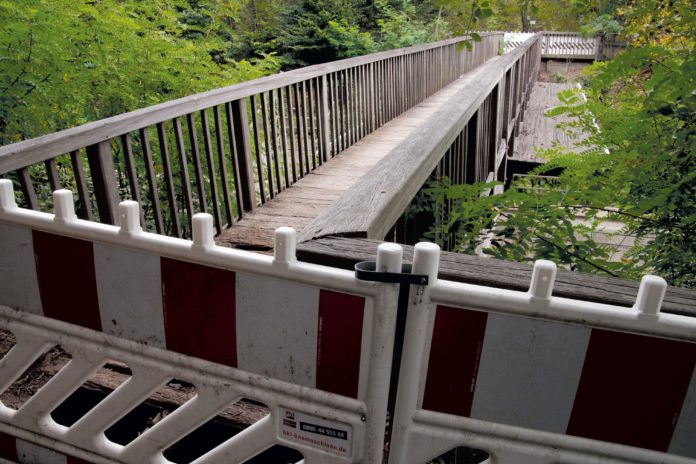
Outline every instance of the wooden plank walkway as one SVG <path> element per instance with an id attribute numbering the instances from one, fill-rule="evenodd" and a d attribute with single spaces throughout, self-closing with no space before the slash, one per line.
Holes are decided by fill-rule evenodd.
<path id="1" fill-rule="evenodd" d="M 570 148 L 577 140 L 566 133 L 558 125 L 569 120 L 564 116 L 550 118 L 544 114 L 548 110 L 561 104 L 557 97 L 558 92 L 576 86 L 572 83 L 560 83 L 536 82 L 533 87 L 527 109 L 524 114 L 524 120 L 520 126 L 519 136 L 515 140 L 515 148 L 512 160 L 535 162 L 539 163 L 546 161 L 537 155 L 535 149 L 542 149 L 551 148 L 555 142 Z"/>
<path id="2" fill-rule="evenodd" d="M 365 137 L 316 169 L 268 202 L 245 214 L 243 218 L 221 233 L 216 239 L 216 243 L 225 246 L 263 251 L 273 249 L 273 232 L 277 227 L 286 226 L 293 227 L 299 232 L 323 212 L 340 197 L 362 176 L 366 174 L 381 160 L 402 141 L 419 128 L 424 120 L 447 104 L 450 99 L 466 85 L 466 80 L 461 77 L 419 104 Z"/>

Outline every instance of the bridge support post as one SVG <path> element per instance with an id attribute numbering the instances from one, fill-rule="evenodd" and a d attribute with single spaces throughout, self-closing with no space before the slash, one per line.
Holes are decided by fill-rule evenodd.
<path id="1" fill-rule="evenodd" d="M 100 222 L 107 224 L 118 225 L 119 218 L 117 211 L 119 201 L 110 140 L 106 140 L 87 147 L 87 154 L 88 162 L 93 182 L 99 214 Z"/>
<path id="2" fill-rule="evenodd" d="M 330 133 L 329 106 L 328 89 L 327 76 L 325 74 L 321 76 L 321 103 L 320 107 L 321 127 L 321 154 L 323 162 L 326 162 L 329 157 L 330 149 Z"/>

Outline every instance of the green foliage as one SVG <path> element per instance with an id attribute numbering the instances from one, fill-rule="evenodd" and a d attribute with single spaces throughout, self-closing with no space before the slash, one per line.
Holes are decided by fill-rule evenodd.
<path id="1" fill-rule="evenodd" d="M 418 19 L 415 8 L 412 4 L 404 2 L 405 4 L 402 9 L 397 9 L 389 5 L 388 1 L 382 0 L 375 1 L 375 4 L 380 18 L 376 21 L 379 29 L 378 49 L 383 50 L 406 47 L 430 41 L 434 31 L 426 22 Z"/>
<path id="2" fill-rule="evenodd" d="M 588 135 L 574 147 L 581 155 L 559 147 L 542 154 L 551 161 L 531 174 L 540 175 L 552 168 L 562 168 L 562 174 L 552 182 L 541 186 L 535 177 L 519 181 L 503 195 L 480 197 L 480 193 L 489 189 L 488 185 L 432 187 L 429 193 L 434 203 L 450 200 L 457 204 L 456 212 L 447 223 L 432 231 L 432 237 L 455 232 L 461 251 L 472 252 L 485 241 L 492 246 L 485 251 L 497 257 L 526 261 L 546 257 L 574 269 L 635 278 L 648 271 L 665 277 L 671 285 L 696 287 L 696 239 L 696 153 L 694 149 L 696 132 L 696 58 L 692 41 L 654 35 L 651 40 L 643 40 L 640 47 L 630 48 L 611 61 L 592 65 L 587 76 L 586 99 L 571 90 L 561 93 L 561 107 L 551 110 L 548 115 L 565 114 L 573 118 L 566 130 L 583 132 Z M 613 220 L 624 225 L 617 236 L 632 235 L 637 240 L 618 261 L 611 255 L 615 250 L 596 241 L 597 232 Z M 677 37 L 694 36 L 693 24 L 682 23 L 669 25 Z M 630 13 L 643 15 L 647 10 L 638 9 L 625 14 L 629 23 L 637 18 Z M 583 222 L 573 220 L 578 213 L 584 216 Z"/>
<path id="3" fill-rule="evenodd" d="M 604 14 L 595 17 L 586 24 L 582 26 L 581 31 L 584 37 L 600 36 L 612 34 L 619 34 L 623 31 L 623 27 L 619 23 L 612 15 Z"/>
<path id="4" fill-rule="evenodd" d="M 111 0 L 84 2 L 72 0 L 29 0 L 24 2 L 0 2 L 1 31 L 0 46 L 0 144 L 6 144 L 187 95 L 270 73 L 278 69 L 277 59 L 269 56 L 251 61 L 234 61 L 224 57 L 225 41 L 214 32 L 219 25 L 210 10 L 200 8 L 193 16 L 187 3 L 180 0 L 157 0 L 148 2 Z"/>
<path id="5" fill-rule="evenodd" d="M 329 44 L 335 49 L 337 58 L 346 58 L 370 53 L 374 51 L 375 45 L 370 34 L 366 32 L 361 32 L 357 26 L 353 25 L 348 25 L 344 19 L 340 23 L 335 21 L 329 21 L 327 29 L 323 32 Z"/>
<path id="6" fill-rule="evenodd" d="M 342 0 L 303 0 L 292 5 L 284 13 L 284 28 L 279 32 L 280 40 L 278 44 L 286 66 L 295 67 L 320 63 L 335 60 L 341 57 L 352 56 L 370 46 L 368 38 L 362 34 L 361 29 L 367 21 L 363 11 L 356 2 Z M 347 44 L 340 44 L 340 40 L 347 40 Z"/>

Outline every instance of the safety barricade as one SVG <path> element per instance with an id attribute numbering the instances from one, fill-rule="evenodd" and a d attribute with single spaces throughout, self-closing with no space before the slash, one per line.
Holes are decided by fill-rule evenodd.
<path id="1" fill-rule="evenodd" d="M 669 463 L 696 462 L 696 451 L 696 319 L 659 312 L 666 285 L 662 278 L 645 276 L 633 309 L 552 297 L 556 269 L 554 263 L 537 260 L 529 292 L 525 293 L 436 280 L 440 252 L 436 245 L 421 243 L 415 247 L 413 273 L 430 275 L 430 285 L 412 288 L 407 320 L 389 464 L 423 463 L 457 447 L 480 459 L 466 462 L 507 463 Z"/>
<path id="2" fill-rule="evenodd" d="M 653 275 L 644 278 L 633 309 L 552 297 L 556 266 L 549 262 L 537 261 L 528 293 L 437 280 L 439 247 L 424 242 L 416 246 L 411 276 L 402 276 L 401 246 L 380 244 L 377 261 L 352 272 L 295 261 L 295 231 L 283 227 L 276 232 L 275 257 L 215 246 L 211 216 L 203 213 L 192 218 L 193 242 L 142 232 L 137 202 L 123 202 L 119 207 L 120 228 L 76 219 L 70 191 L 54 192 L 55 215 L 17 208 L 11 183 L 0 179 L 0 329 L 11 332 L 17 343 L 0 361 L 0 395 L 48 349 L 58 346 L 72 358 L 43 386 L 16 410 L 0 402 L 0 460 L 24 463 L 167 463 L 167 451 L 198 433 L 200 426 L 245 398 L 266 407 L 248 428 L 211 446 L 191 461 L 244 463 L 278 444 L 299 451 L 301 463 L 382 463 L 386 436 L 389 464 L 424 463 L 456 447 L 470 454 L 468 462 L 511 463 L 696 463 L 696 319 L 659 312 L 666 283 Z M 176 410 L 125 442 L 115 442 L 106 434 L 152 394 L 175 379 L 196 389 Z M 127 368 L 127 378 L 102 399 L 76 414 L 67 424 L 54 415 L 82 384 L 110 361 Z M 406 308 L 405 331 L 400 331 L 398 308 Z M 412 282 L 409 293 L 398 288 Z M 391 365 L 395 354 L 401 370 Z"/>
<path id="3" fill-rule="evenodd" d="M 13 459 L 29 446 L 34 454 L 46 448 L 61 459 L 84 459 L 91 462 L 168 462 L 162 453 L 230 405 L 245 397 L 267 405 L 270 414 L 200 457 L 195 462 L 243 462 L 277 443 L 299 451 L 307 463 L 382 462 L 387 404 L 398 293 L 397 285 L 358 281 L 351 272 L 295 261 L 295 231 L 285 228 L 276 233 L 275 257 L 215 246 L 211 216 L 202 213 L 193 218 L 193 242 L 146 233 L 140 229 L 138 203 L 125 201 L 119 205 L 120 227 L 79 220 L 75 217 L 72 194 L 66 190 L 54 192 L 55 215 L 17 208 L 10 181 L 0 179 L 0 327 L 13 333 L 18 342 L 0 362 L 0 394 L 8 388 L 49 346 L 60 345 L 73 359 L 17 411 L 0 404 L 0 458 Z M 193 383 L 198 394 L 127 445 L 112 443 L 103 432 L 173 377 Z M 55 422 L 50 414 L 109 359 L 126 364 L 132 373 L 128 380 L 68 427 Z M 398 272 L 401 268 L 400 254 L 393 254 L 394 245 L 384 244 L 378 254 L 381 268 Z"/>

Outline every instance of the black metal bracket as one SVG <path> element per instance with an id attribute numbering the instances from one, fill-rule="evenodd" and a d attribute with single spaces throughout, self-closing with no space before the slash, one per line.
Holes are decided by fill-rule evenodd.
<path id="1" fill-rule="evenodd" d="M 428 285 L 428 275 L 411 274 L 412 264 L 403 264 L 400 273 L 384 272 L 380 272 L 376 270 L 376 261 L 364 261 L 355 264 L 355 277 L 359 280 L 376 282 L 405 284 L 414 285 Z"/>
<path id="2" fill-rule="evenodd" d="M 390 384 L 387 408 L 392 425 L 393 421 L 397 390 L 405 333 L 409 296 L 411 285 L 428 285 L 428 275 L 411 274 L 412 264 L 402 264 L 401 273 L 383 272 L 376 271 L 376 261 L 365 261 L 355 264 L 355 275 L 358 280 L 387 283 L 399 283 L 399 295 L 396 318 L 393 354 L 390 376 Z M 386 430 L 387 441 L 391 441 L 391 425 Z"/>

